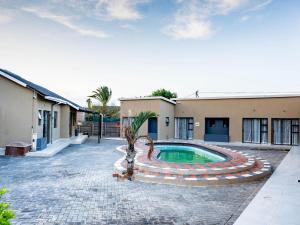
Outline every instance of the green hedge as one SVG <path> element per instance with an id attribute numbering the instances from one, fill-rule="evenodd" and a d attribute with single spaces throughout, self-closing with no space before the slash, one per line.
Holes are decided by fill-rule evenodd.
<path id="1" fill-rule="evenodd" d="M 0 190 L 0 225 L 10 225 L 10 224 L 9 220 L 15 218 L 15 214 L 14 213 L 10 208 L 10 204 L 2 201 L 2 196 L 8 191 L 4 188 L 1 189 Z"/>

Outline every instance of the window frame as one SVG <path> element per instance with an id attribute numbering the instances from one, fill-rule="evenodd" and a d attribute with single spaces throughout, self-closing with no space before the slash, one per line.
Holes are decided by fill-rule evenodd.
<path id="1" fill-rule="evenodd" d="M 174 134 L 176 134 L 176 130 L 177 126 L 176 127 L 177 122 L 176 124 L 176 119 L 185 119 L 186 121 L 186 137 L 183 139 L 178 137 L 178 138 L 174 136 L 175 139 L 182 140 L 193 140 L 194 138 L 194 117 L 174 117 L 175 124 L 174 127 Z M 191 137 L 189 136 L 189 132 L 191 133 Z M 180 136 L 179 134 L 178 136 Z"/>
<path id="2" fill-rule="evenodd" d="M 43 118 L 43 114 L 42 110 L 38 110 L 38 126 L 41 126 L 42 124 Z"/>
<path id="3" fill-rule="evenodd" d="M 298 118 L 273 118 L 271 119 L 272 131 L 271 140 L 271 144 L 276 145 L 282 145 L 295 146 L 299 146 L 299 133 L 300 119 Z M 276 120 L 280 120 L 280 125 L 282 128 L 282 122 L 283 120 L 287 120 L 290 121 L 291 124 L 290 133 L 291 131 L 290 144 L 282 144 L 284 143 L 279 144 L 275 144 L 274 141 L 274 121 Z M 298 138 L 298 142 L 297 144 L 293 144 L 293 134 L 297 134 Z M 293 131 L 293 127 L 298 127 L 298 131 Z M 297 120 L 298 122 L 298 124 L 296 125 L 293 124 L 293 120 L 294 121 Z M 282 129 L 280 134 L 281 136 L 281 141 L 283 136 L 283 131 Z"/>
<path id="4" fill-rule="evenodd" d="M 53 116 L 53 128 L 57 128 L 58 116 L 58 111 L 54 111 Z"/>
<path id="5" fill-rule="evenodd" d="M 269 126 L 269 122 L 268 118 L 243 118 L 242 123 L 242 143 L 260 144 L 267 144 L 269 140 L 268 133 L 269 133 L 269 129 L 268 124 Z M 255 138 L 253 138 L 254 120 L 260 120 L 260 130 L 259 128 L 260 135 L 260 139 L 259 143 L 252 140 Z M 245 141 L 245 136 L 244 132 L 245 128 L 245 120 L 251 120 L 251 141 Z M 266 134 L 267 140 L 266 138 L 266 142 L 262 142 L 263 135 L 261 134 Z M 261 121 L 265 121 L 264 120 L 268 122 L 265 124 Z M 265 131 L 263 128 L 264 126 L 266 129 Z"/>

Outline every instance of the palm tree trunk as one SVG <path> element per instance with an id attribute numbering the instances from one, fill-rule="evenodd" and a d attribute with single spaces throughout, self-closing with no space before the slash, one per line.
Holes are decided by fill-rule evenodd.
<path id="1" fill-rule="evenodd" d="M 127 171 L 128 179 L 131 180 L 132 180 L 132 176 L 134 171 L 134 162 L 136 154 L 135 147 L 134 149 L 134 144 L 129 144 L 128 146 L 126 158 L 127 164 Z"/>

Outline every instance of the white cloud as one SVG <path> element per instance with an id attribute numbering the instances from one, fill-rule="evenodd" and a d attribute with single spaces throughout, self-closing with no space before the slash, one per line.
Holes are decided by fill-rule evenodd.
<path id="1" fill-rule="evenodd" d="M 273 0 L 266 0 L 264 1 L 259 3 L 249 10 L 250 11 L 258 11 L 263 9 L 268 6 L 268 5 L 272 3 Z"/>
<path id="2" fill-rule="evenodd" d="M 142 18 L 142 16 L 138 10 L 137 11 L 137 6 L 140 4 L 148 2 L 149 1 L 141 0 L 98 0 L 97 4 L 96 5 L 96 14 L 101 17 L 109 19 L 126 20 L 134 20 Z"/>
<path id="3" fill-rule="evenodd" d="M 103 20 L 135 20 L 140 19 L 144 16 L 139 12 L 138 7 L 139 5 L 144 4 L 151 0 L 51 0 L 52 6 L 62 6 L 85 15 L 85 16 L 97 18 Z"/>
<path id="4" fill-rule="evenodd" d="M 212 27 L 211 17 L 218 15 L 226 15 L 246 2 L 246 0 L 178 0 L 177 3 L 181 5 L 181 6 L 174 19 L 174 22 L 168 25 L 163 29 L 164 33 L 173 37 L 177 39 L 206 39 L 210 37 L 215 33 Z"/>
<path id="5" fill-rule="evenodd" d="M 253 10 L 259 10 L 264 8 L 272 2 L 272 0 L 230 0 L 177 0 L 176 2 L 179 6 L 178 10 L 174 17 L 174 21 L 170 23 L 170 24 L 163 28 L 164 33 L 177 39 L 206 39 L 212 36 L 215 32 L 212 23 L 212 18 L 218 16 L 225 16 L 238 10 L 242 8 L 249 8 Z M 245 21 L 249 19 L 249 16 L 240 17 L 241 21 Z M 256 5 L 253 7 L 255 1 Z"/>
<path id="6" fill-rule="evenodd" d="M 187 17 L 183 16 L 177 16 L 175 19 L 175 23 L 168 25 L 164 30 L 165 33 L 177 39 L 205 39 L 211 37 L 213 33 L 213 31 L 211 27 L 211 23 L 208 21 L 202 20 L 192 15 Z"/>
<path id="7" fill-rule="evenodd" d="M 250 16 L 246 15 L 243 16 L 239 19 L 243 22 L 244 22 L 250 19 Z"/>
<path id="8" fill-rule="evenodd" d="M 84 36 L 90 36 L 100 38 L 105 38 L 109 36 L 104 32 L 97 30 L 88 29 L 80 27 L 75 24 L 72 21 L 70 17 L 59 15 L 57 15 L 47 10 L 39 8 L 31 7 L 23 7 L 22 10 L 30 13 L 40 18 L 47 19 L 62 25 Z"/>

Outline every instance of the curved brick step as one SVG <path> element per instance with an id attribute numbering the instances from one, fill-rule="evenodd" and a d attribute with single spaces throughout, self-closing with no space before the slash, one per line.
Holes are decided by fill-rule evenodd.
<path id="1" fill-rule="evenodd" d="M 236 183 L 252 181 L 261 179 L 271 174 L 271 166 L 267 161 L 239 151 L 213 146 L 208 146 L 214 150 L 218 151 L 230 156 L 228 160 L 224 162 L 200 165 L 194 164 L 176 164 L 168 163 L 158 160 L 157 159 L 157 151 L 152 160 L 147 160 L 147 147 L 140 145 L 137 148 L 137 153 L 135 165 L 137 169 L 133 178 L 138 181 L 157 183 L 180 185 L 202 186 L 209 185 L 219 185 Z M 125 156 L 115 163 L 115 171 L 120 174 L 126 170 L 126 165 Z M 125 153 L 125 146 L 119 146 L 118 150 Z"/>
<path id="2" fill-rule="evenodd" d="M 171 167 L 169 164 L 155 165 L 156 164 L 141 163 L 141 162 L 137 160 L 136 163 L 136 167 L 140 170 L 145 170 L 151 172 L 167 173 L 174 174 L 183 174 L 181 175 L 192 174 L 198 175 L 205 174 L 220 174 L 233 173 L 246 171 L 250 169 L 255 166 L 255 158 L 253 157 L 249 157 L 246 162 L 243 163 L 231 164 L 227 166 L 226 167 L 226 163 L 219 163 L 221 164 L 214 163 L 214 166 L 209 167 L 211 166 L 207 163 L 206 166 L 200 165 L 190 165 L 186 164 L 182 165 L 175 164 Z"/>
<path id="3" fill-rule="evenodd" d="M 197 164 L 169 163 L 157 159 L 159 152 L 155 150 L 154 155 L 150 161 L 145 153 L 147 151 L 147 147 L 143 146 L 138 146 L 138 154 L 136 158 L 136 168 L 153 172 L 165 173 L 164 172 L 176 174 L 220 174 L 233 173 L 245 171 L 250 169 L 254 166 L 255 162 L 255 157 L 244 153 L 240 151 L 233 150 L 221 147 L 209 145 L 198 145 L 201 147 L 208 148 L 215 151 L 225 154 L 229 159 L 224 162 L 208 163 L 203 165 Z"/>
<path id="4" fill-rule="evenodd" d="M 135 180 L 140 181 L 153 183 L 170 184 L 186 186 L 195 186 L 218 185 L 231 184 L 259 180 L 268 176 L 271 174 L 271 167 L 269 163 L 264 164 L 260 161 L 250 170 L 236 173 L 224 174 L 199 175 L 179 175 L 164 173 L 154 173 L 150 172 L 138 171 L 135 175 Z"/>

